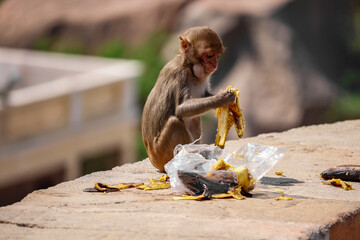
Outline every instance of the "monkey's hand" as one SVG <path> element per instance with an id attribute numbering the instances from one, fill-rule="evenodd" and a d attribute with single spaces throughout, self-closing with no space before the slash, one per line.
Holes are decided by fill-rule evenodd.
<path id="1" fill-rule="evenodd" d="M 239 91 L 236 89 L 229 86 L 226 90 L 234 93 L 236 100 L 235 102 L 231 102 L 226 106 L 220 107 L 216 109 L 216 113 L 218 117 L 218 128 L 216 137 L 215 141 L 215 145 L 219 146 L 220 148 L 224 148 L 225 142 L 226 137 L 232 125 L 235 125 L 236 130 L 240 139 L 243 135 L 245 126 L 245 121 L 241 110 L 239 106 Z"/>
<path id="2" fill-rule="evenodd" d="M 228 90 L 220 90 L 218 94 L 216 94 L 216 96 L 218 99 L 218 107 L 222 107 L 227 106 L 230 104 L 235 102 L 236 98 L 236 94 L 235 92 L 230 90 L 231 89 L 226 89 Z"/>

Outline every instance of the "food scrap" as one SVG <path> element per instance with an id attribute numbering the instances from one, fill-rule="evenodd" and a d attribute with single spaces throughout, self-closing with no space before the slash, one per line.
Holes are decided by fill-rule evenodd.
<path id="1" fill-rule="evenodd" d="M 236 173 L 237 177 L 238 183 L 237 187 L 241 187 L 246 191 L 252 191 L 255 185 L 255 181 L 247 168 L 243 166 L 235 167 L 225 162 L 223 158 L 220 158 L 214 165 L 210 170 L 228 170 L 228 171 Z M 213 173 L 209 172 L 206 176 L 211 177 Z"/>
<path id="2" fill-rule="evenodd" d="M 191 195 L 183 195 L 180 197 L 174 197 L 174 200 L 201 200 L 213 198 L 219 199 L 232 197 L 239 200 L 245 199 L 245 196 L 251 197 L 252 196 L 249 192 L 255 187 L 255 181 L 247 168 L 243 166 L 235 167 L 225 162 L 223 158 L 221 158 L 211 167 L 209 172 L 204 176 L 197 172 L 178 171 L 178 176 L 182 183 L 191 191 Z M 204 196 L 204 192 L 212 194 L 209 196 Z"/>
<path id="3" fill-rule="evenodd" d="M 106 192 L 119 191 L 122 189 L 132 188 L 137 187 L 143 184 L 144 183 L 123 183 L 114 185 L 110 185 L 101 183 L 95 183 L 95 187 L 98 191 L 102 192 Z"/>
<path id="4" fill-rule="evenodd" d="M 279 197 L 277 197 L 273 200 L 278 200 L 276 201 L 281 200 L 293 200 L 293 198 L 291 197 L 287 197 L 283 195 Z"/>
<path id="5" fill-rule="evenodd" d="M 283 171 L 279 171 L 274 173 L 277 175 L 283 175 Z"/>
<path id="6" fill-rule="evenodd" d="M 208 190 L 209 189 L 205 189 L 203 193 L 200 195 L 195 196 L 189 195 L 183 195 L 180 197 L 173 197 L 173 200 L 197 200 L 195 201 L 207 200 L 211 199 L 211 195 Z"/>
<path id="7" fill-rule="evenodd" d="M 111 192 L 118 191 L 129 188 L 135 188 L 145 190 L 150 190 L 167 189 L 171 187 L 169 182 L 168 179 L 169 179 L 167 175 L 163 175 L 158 180 L 150 178 L 149 180 L 152 184 L 136 183 L 123 183 L 112 185 L 105 184 L 101 183 L 95 183 L 95 187 L 93 188 L 87 188 L 82 191 L 86 192 Z"/>
<path id="8" fill-rule="evenodd" d="M 239 106 L 239 91 L 229 85 L 226 90 L 232 92 L 236 95 L 236 99 L 234 103 L 229 104 L 228 106 L 220 107 L 216 109 L 216 114 L 218 117 L 218 126 L 217 133 L 215 141 L 215 145 L 219 146 L 220 148 L 224 148 L 225 142 L 228 132 L 233 125 L 235 125 L 236 131 L 239 138 L 240 138 L 244 135 L 245 121 L 242 112 L 241 108 Z"/>
<path id="9" fill-rule="evenodd" d="M 169 176 L 166 174 L 162 175 L 159 179 L 159 180 L 164 182 L 168 180 L 169 180 Z"/>
<path id="10" fill-rule="evenodd" d="M 360 182 L 360 165 L 339 165 L 334 167 L 326 170 L 321 173 L 321 177 L 326 180 L 331 179 L 339 179 L 349 181 L 356 181 Z"/>
<path id="11" fill-rule="evenodd" d="M 210 168 L 210 171 L 216 170 L 214 171 L 223 170 L 227 170 L 231 167 L 232 167 L 231 165 L 226 162 L 225 162 L 223 158 L 220 159 L 214 164 L 215 165 Z"/>
<path id="12" fill-rule="evenodd" d="M 242 195 L 242 188 L 239 186 L 236 187 L 229 191 L 227 193 L 233 197 L 234 198 L 238 200 L 242 200 L 245 199 L 245 196 Z"/>
<path id="13" fill-rule="evenodd" d="M 218 199 L 230 198 L 233 196 L 228 193 L 219 193 L 217 194 L 213 194 L 212 193 L 211 198 Z"/>
<path id="14" fill-rule="evenodd" d="M 283 193 L 285 192 L 281 189 L 276 189 L 275 192 L 279 193 Z"/>
<path id="15" fill-rule="evenodd" d="M 340 179 L 330 179 L 332 180 L 323 181 L 324 184 L 336 186 L 340 186 L 345 190 L 352 190 L 354 189 L 351 184 L 348 183 Z"/>
<path id="16" fill-rule="evenodd" d="M 178 176 L 183 185 L 185 185 L 190 195 L 199 195 L 203 193 L 207 189 L 211 194 L 216 193 L 226 193 L 230 188 L 235 187 L 238 183 L 234 177 L 234 173 L 230 172 L 210 172 L 205 176 L 197 172 L 191 171 L 178 171 Z"/>
<path id="17" fill-rule="evenodd" d="M 143 184 L 136 187 L 137 189 L 148 190 L 152 190 L 167 189 L 171 187 L 170 184 L 170 182 L 166 182 L 158 180 L 152 179 L 148 179 L 153 183 L 149 184 Z"/>

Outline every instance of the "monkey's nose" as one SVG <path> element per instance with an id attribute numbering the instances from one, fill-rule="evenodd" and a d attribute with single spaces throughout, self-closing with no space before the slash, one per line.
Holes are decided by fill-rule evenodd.
<path id="1" fill-rule="evenodd" d="M 217 64 L 215 63 L 209 62 L 207 65 L 207 69 L 208 67 L 209 71 L 211 71 L 211 72 L 216 70 L 217 66 Z"/>

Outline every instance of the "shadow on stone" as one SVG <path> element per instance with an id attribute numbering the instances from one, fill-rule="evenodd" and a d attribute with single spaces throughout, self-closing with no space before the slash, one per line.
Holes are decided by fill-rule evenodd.
<path id="1" fill-rule="evenodd" d="M 260 181 L 260 183 L 266 185 L 283 186 L 293 186 L 294 184 L 301 183 L 305 183 L 302 181 L 300 181 L 296 179 L 284 177 L 280 178 L 268 177 L 263 177 Z"/>

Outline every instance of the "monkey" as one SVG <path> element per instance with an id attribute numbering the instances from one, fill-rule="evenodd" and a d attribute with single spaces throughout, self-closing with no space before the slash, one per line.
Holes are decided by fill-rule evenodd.
<path id="1" fill-rule="evenodd" d="M 152 164 L 162 172 L 164 172 L 164 165 L 173 158 L 173 150 L 179 144 L 189 144 L 200 138 L 201 134 L 201 122 L 200 115 L 210 110 L 227 105 L 235 101 L 235 93 L 221 89 L 215 96 L 210 91 L 210 86 L 209 79 L 218 66 L 218 60 L 220 56 L 224 51 L 224 47 L 222 41 L 216 32 L 205 26 L 189 28 L 184 34 L 179 36 L 180 48 L 175 57 L 166 64 L 160 72 L 155 84 L 148 96 L 143 109 L 141 124 L 142 138 L 149 158 Z"/>

